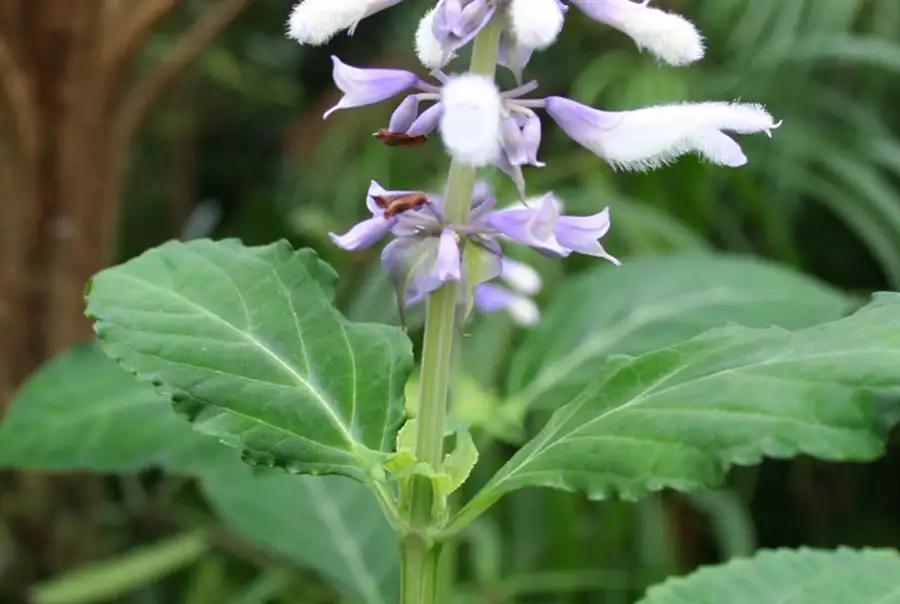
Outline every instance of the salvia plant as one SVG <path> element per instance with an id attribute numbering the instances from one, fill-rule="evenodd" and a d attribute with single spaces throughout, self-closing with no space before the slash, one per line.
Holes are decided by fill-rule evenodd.
<path id="1" fill-rule="evenodd" d="M 593 213 L 571 215 L 552 191 L 529 191 L 527 171 L 555 169 L 541 161 L 540 144 L 547 119 L 615 170 L 651 170 L 693 153 L 713 164 L 737 169 L 748 161 L 733 134 L 773 133 L 781 124 L 757 103 L 711 101 L 609 111 L 540 92 L 539 83 L 526 79 L 531 56 L 552 49 L 573 10 L 624 33 L 642 50 L 675 68 L 703 58 L 704 38 L 686 18 L 633 0 L 440 0 L 425 13 L 410 40 L 424 69 L 366 68 L 332 57 L 334 82 L 343 95 L 325 115 L 399 98 L 388 123 L 376 129 L 373 144 L 409 149 L 438 136 L 451 164 L 441 191 L 395 189 L 376 174 L 359 197 L 370 215 L 330 239 L 351 254 L 389 239 L 380 255 L 402 318 L 411 306 L 424 305 L 426 323 L 418 362 L 405 327 L 349 321 L 332 306 L 337 274 L 310 249 L 293 250 L 286 242 L 251 248 L 235 240 L 170 242 L 95 276 L 85 295 L 102 352 L 127 371 L 103 363 L 86 348 L 62 356 L 27 383 L 0 430 L 0 462 L 8 466 L 126 471 L 153 465 L 200 478 L 204 491 L 226 521 L 263 546 L 315 568 L 352 602 L 419 604 L 456 601 L 451 574 L 438 572 L 442 553 L 507 493 L 527 487 L 547 487 L 633 500 L 663 489 L 690 491 L 721 485 L 730 466 L 802 454 L 833 460 L 869 461 L 880 455 L 896 410 L 884 411 L 900 384 L 900 294 L 881 292 L 865 305 L 784 270 L 737 259 L 619 260 L 601 244 L 614 218 L 599 199 Z M 649 589 L 642 603 L 900 603 L 900 557 L 888 550 L 770 550 Z M 470 392 L 458 369 L 460 343 L 481 325 L 473 316 L 503 310 L 533 331 L 510 365 L 509 386 L 517 411 L 552 410 L 549 421 L 491 476 L 469 480 L 479 459 L 477 429 L 447 405 Z M 402 0 L 302 0 L 288 18 L 288 36 L 302 44 L 321 45 Z M 527 246 L 553 259 L 578 254 L 596 258 L 602 293 L 594 296 L 585 281 L 575 281 L 556 292 L 569 303 L 542 317 L 533 298 L 542 284 L 534 268 L 507 255 L 513 246 Z M 497 168 L 519 195 L 499 201 L 481 173 Z M 286 527 L 290 522 L 327 527 L 328 538 L 301 542 Z M 148 431 L 142 439 L 110 441 L 137 421 Z M 374 551 L 358 544 L 365 534 L 377 537 Z M 393 535 L 399 545 L 399 576 L 394 572 Z"/>

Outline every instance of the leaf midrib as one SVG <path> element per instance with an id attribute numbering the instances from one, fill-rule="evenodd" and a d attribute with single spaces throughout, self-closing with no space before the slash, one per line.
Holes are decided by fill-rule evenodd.
<path id="1" fill-rule="evenodd" d="M 759 367 L 776 364 L 784 359 L 778 357 L 762 360 L 755 359 L 751 362 L 719 370 L 688 381 L 683 381 L 658 390 L 658 386 L 667 382 L 674 376 L 686 369 L 689 365 L 682 366 L 673 371 L 666 374 L 632 399 L 624 403 L 595 416 L 578 428 L 577 432 L 589 425 L 605 420 L 615 413 L 631 407 L 651 396 L 658 396 L 689 384 L 692 385 L 698 382 L 728 374 L 751 367 Z M 565 420 L 559 422 L 558 426 L 545 437 L 540 445 L 535 447 L 534 451 L 509 471 L 501 476 L 497 481 L 485 486 L 483 491 L 496 490 L 535 458 L 544 453 L 551 447 L 548 443 L 567 426 L 572 416 L 577 415 L 583 405 L 591 399 L 585 395 L 585 401 L 575 405 Z M 831 350 L 824 353 L 792 358 L 791 362 L 859 354 L 859 349 L 837 351 Z M 620 368 L 607 377 L 607 382 L 620 372 Z"/>
<path id="2" fill-rule="evenodd" d="M 715 288 L 683 296 L 675 302 L 668 300 L 642 307 L 628 315 L 625 321 L 614 327 L 597 331 L 594 336 L 584 341 L 561 358 L 547 365 L 539 371 L 536 378 L 523 389 L 521 396 L 522 403 L 527 407 L 553 387 L 566 375 L 606 349 L 635 331 L 657 321 L 663 320 L 706 307 L 731 302 L 762 303 L 776 302 L 785 300 L 785 296 L 764 296 L 748 300 L 745 292 L 740 292 L 730 288 Z"/>
<path id="3" fill-rule="evenodd" d="M 248 342 L 277 364 L 292 378 L 296 385 L 306 389 L 338 429 L 348 445 L 352 445 L 354 440 L 347 427 L 323 395 L 311 383 L 293 369 L 290 364 L 273 351 L 264 346 L 262 342 L 254 337 L 251 333 L 243 331 L 215 313 L 174 290 L 158 287 L 153 282 L 146 281 L 128 273 L 115 275 L 118 277 L 127 279 L 153 290 L 158 291 L 198 311 L 200 315 L 205 316 L 216 321 Z M 242 302 L 246 308 L 243 296 L 239 293 Z M 298 332 L 298 338 L 302 339 L 302 335 Z"/>

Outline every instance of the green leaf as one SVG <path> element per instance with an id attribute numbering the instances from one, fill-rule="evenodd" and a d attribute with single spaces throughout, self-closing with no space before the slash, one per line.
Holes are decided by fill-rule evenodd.
<path id="1" fill-rule="evenodd" d="M 155 392 L 152 386 L 125 372 L 92 345 L 84 345 L 59 356 L 30 378 L 0 424 L 0 465 L 41 470 L 88 469 L 121 472 L 157 467 L 179 474 L 199 476 L 212 505 L 225 522 L 254 544 L 285 556 L 295 564 L 314 569 L 327 579 L 339 581 L 338 587 L 348 598 L 367 593 L 369 577 L 384 591 L 383 601 L 392 602 L 390 588 L 399 573 L 395 535 L 366 487 L 349 479 L 290 475 L 279 470 L 258 474 L 241 462 L 236 451 L 195 430 L 174 412 L 167 399 Z"/>
<path id="2" fill-rule="evenodd" d="M 805 327 L 841 317 L 848 309 L 851 302 L 846 296 L 799 273 L 762 261 L 732 257 L 695 256 L 656 258 L 630 261 L 623 267 L 604 265 L 566 284 L 556 293 L 543 318 L 512 359 L 508 391 L 516 394 L 522 405 L 540 408 L 556 408 L 564 401 L 557 396 L 557 388 L 568 385 L 583 385 L 597 375 L 600 362 L 612 354 L 639 354 L 673 344 L 729 322 L 751 327 L 779 326 L 792 329 Z"/>
<path id="3" fill-rule="evenodd" d="M 291 472 L 346 475 L 361 480 L 371 468 L 372 452 L 389 451 L 403 411 L 403 386 L 412 367 L 411 343 L 397 327 L 347 322 L 331 305 L 336 274 L 309 250 L 293 251 L 285 241 L 263 247 L 245 247 L 234 241 L 196 240 L 188 243 L 170 242 L 95 276 L 86 301 L 104 351 L 131 372 L 160 386 L 199 430 L 243 450 L 249 462 L 286 467 Z"/>
<path id="4" fill-rule="evenodd" d="M 868 549 L 856 550 L 841 548 L 832 551 L 805 549 L 797 550 L 769 550 L 760 552 L 752 558 L 735 560 L 719 566 L 704 568 L 686 577 L 675 578 L 650 588 L 639 604 L 788 604 L 900 604 L 900 556 L 895 550 L 881 549 Z"/>
<path id="5" fill-rule="evenodd" d="M 191 472 L 234 456 L 233 452 L 196 432 L 173 412 L 168 400 L 156 393 L 151 385 L 139 382 L 102 354 L 94 344 L 78 346 L 58 356 L 29 378 L 15 397 L 0 425 L 0 466 L 40 470 L 88 469 L 105 472 L 126 472 L 157 466 L 182 472 Z"/>
<path id="6" fill-rule="evenodd" d="M 204 491 L 221 516 L 240 534 L 252 542 L 261 544 L 290 560 L 312 568 L 347 595 L 366 604 L 391 604 L 398 601 L 399 560 L 395 533 L 384 519 L 372 493 L 361 484 L 336 476 L 296 476 L 275 470 L 243 467 L 230 471 L 210 473 L 202 478 Z"/>
<path id="7" fill-rule="evenodd" d="M 555 394 L 571 402 L 556 411 L 545 428 L 509 460 L 460 514 L 460 518 L 476 515 L 506 492 L 531 485 L 583 491 L 593 498 L 603 498 L 615 493 L 629 500 L 668 487 L 686 491 L 720 484 L 731 464 L 752 465 L 764 456 L 787 457 L 803 453 L 830 460 L 870 460 L 883 454 L 884 420 L 876 414 L 867 389 L 900 385 L 900 294 L 877 294 L 872 302 L 848 318 L 793 332 L 779 328 L 751 329 L 734 325 L 712 331 L 685 342 L 637 357 L 615 356 L 600 368 L 596 379 L 583 388 L 560 388 Z"/>
<path id="8" fill-rule="evenodd" d="M 149 545 L 145 545 L 108 560 L 73 570 L 34 587 L 31 591 L 31 601 L 35 604 L 85 604 L 105 602 L 131 592 L 156 581 L 194 562 L 208 551 L 211 546 L 209 537 L 200 531 L 175 536 Z"/>

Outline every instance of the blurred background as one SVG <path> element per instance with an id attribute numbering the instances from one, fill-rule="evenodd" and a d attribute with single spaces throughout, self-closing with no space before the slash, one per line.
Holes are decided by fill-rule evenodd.
<path id="1" fill-rule="evenodd" d="M 432 3 L 408 0 L 321 48 L 300 47 L 283 36 L 292 0 L 0 0 L 0 410 L 41 363 L 91 335 L 82 304 L 82 286 L 94 272 L 174 237 L 238 237 L 250 245 L 286 238 L 296 246 L 313 246 L 341 275 L 337 304 L 353 319 L 398 322 L 388 286 L 377 267 L 377 251 L 349 254 L 330 246 L 328 231 L 342 232 L 365 214 L 364 192 L 371 177 L 394 189 L 440 189 L 447 161 L 436 139 L 423 152 L 387 149 L 370 136 L 386 122 L 394 103 L 337 113 L 325 124 L 320 117 L 338 96 L 331 80 L 330 53 L 353 65 L 416 66 L 410 42 L 417 20 Z M 662 102 L 737 99 L 762 102 L 784 124 L 769 141 L 764 135 L 741 139 L 751 163 L 739 170 L 718 169 L 689 158 L 649 174 L 615 174 L 596 157 L 573 143 L 547 119 L 542 157 L 549 167 L 526 171 L 530 193 L 554 189 L 573 213 L 611 206 L 613 227 L 604 246 L 619 258 L 720 251 L 757 256 L 787 265 L 854 295 L 900 288 L 900 1 L 883 0 L 659 0 L 653 4 L 682 12 L 707 35 L 708 57 L 687 69 L 664 68 L 622 35 L 571 11 L 560 43 L 534 58 L 528 75 L 540 81 L 542 94 L 563 94 L 595 106 L 618 110 Z M 900 449 L 895 440 L 886 458 L 871 465 L 828 464 L 806 459 L 775 461 L 733 473 L 730 489 L 688 496 L 665 493 L 639 503 L 592 503 L 574 494 L 532 490 L 515 494 L 462 545 L 457 571 L 472 602 L 626 603 L 634 601 L 649 582 L 765 546 L 900 545 Z M 158 491 L 180 480 L 156 473 L 129 477 L 4 472 L 0 476 L 0 602 L 23 602 L 25 590 L 64 572 L 171 536 L 173 528 L 132 498 L 134 489 Z M 57 602 L 339 602 L 341 598 L 295 560 L 258 552 L 256 545 L 228 536 L 165 565 L 111 600 L 61 599 Z M 503 397 L 507 358 L 527 333 L 500 315 L 479 319 L 481 350 L 474 388 Z M 523 253 L 549 284 L 560 284 L 591 268 L 593 258 L 553 262 Z M 189 488 L 178 504 L 187 525 L 210 523 L 210 513 Z M 514 450 L 515 438 L 499 438 L 483 447 L 485 473 Z M 513 199 L 511 185 L 496 178 L 499 198 Z M 543 308 L 552 300 L 554 285 L 536 298 Z"/>

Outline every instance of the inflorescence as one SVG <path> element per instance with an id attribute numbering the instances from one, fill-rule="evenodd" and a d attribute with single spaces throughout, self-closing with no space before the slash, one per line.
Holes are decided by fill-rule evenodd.
<path id="1" fill-rule="evenodd" d="M 735 102 L 682 103 L 647 107 L 628 111 L 603 111 L 560 96 L 534 97 L 539 85 L 522 77 L 533 52 L 551 47 L 562 30 L 569 5 L 621 31 L 664 63 L 681 67 L 704 57 L 704 40 L 692 23 L 682 17 L 630 0 L 499 0 L 440 0 L 421 19 L 415 38 L 416 55 L 430 72 L 432 82 L 402 69 L 369 69 L 350 66 L 332 56 L 334 81 L 344 96 L 326 113 L 373 104 L 407 93 L 376 137 L 393 146 L 417 144 L 437 129 L 447 151 L 457 163 L 474 167 L 493 165 L 512 178 L 521 198 L 516 204 L 499 209 L 488 185 L 476 183 L 467 220 L 460 225 L 444 216 L 442 196 L 418 191 L 386 190 L 373 180 L 365 202 L 373 215 L 341 235 L 331 234 L 333 242 L 348 251 L 366 248 L 390 233 L 395 237 L 383 250 L 382 259 L 404 305 L 416 304 L 448 280 L 466 284 L 459 295 L 474 297 L 474 306 L 484 312 L 506 309 L 521 324 L 537 321 L 538 310 L 528 296 L 540 290 L 540 278 L 532 268 L 504 256 L 500 241 L 509 241 L 533 247 L 545 254 L 563 257 L 575 252 L 620 263 L 598 243 L 610 228 L 609 208 L 588 216 L 561 215 L 561 204 L 551 192 L 527 200 L 523 166 L 545 167 L 538 157 L 543 128 L 537 111 L 544 111 L 570 138 L 619 170 L 648 170 L 660 167 L 693 152 L 712 163 L 735 168 L 748 162 L 738 143 L 726 133 L 769 133 L 780 125 L 761 105 Z M 360 21 L 403 0 L 303 0 L 293 8 L 287 35 L 303 44 L 323 44 L 343 29 L 352 33 Z M 519 85 L 501 92 L 493 78 L 471 73 L 449 74 L 444 69 L 493 18 L 502 18 L 497 64 L 512 71 Z M 478 257 L 478 262 L 466 262 L 461 252 L 463 242 Z M 492 283 L 499 276 L 511 289 Z"/>

